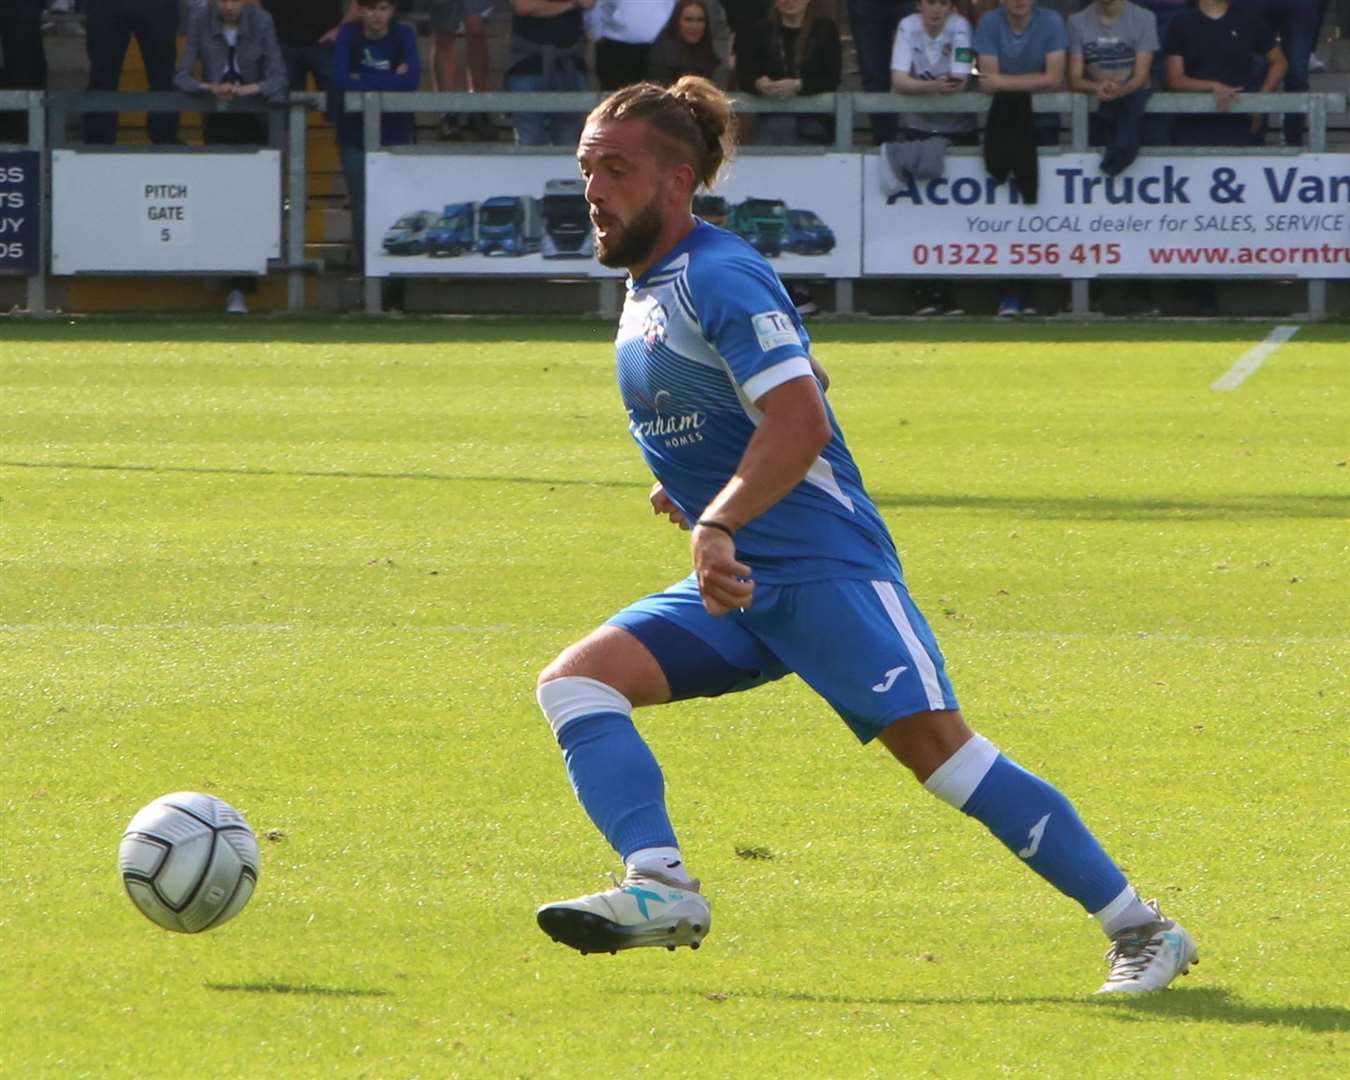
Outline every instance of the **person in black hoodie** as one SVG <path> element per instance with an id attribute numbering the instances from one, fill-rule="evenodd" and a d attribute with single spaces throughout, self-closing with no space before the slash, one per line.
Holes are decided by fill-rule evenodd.
<path id="1" fill-rule="evenodd" d="M 837 25 L 828 16 L 814 14 L 812 0 L 776 0 L 774 12 L 752 32 L 736 35 L 736 78 L 741 91 L 778 99 L 790 99 L 809 94 L 832 93 L 839 88 L 842 72 L 842 49 Z M 834 139 L 832 118 L 817 114 L 759 114 L 756 118 L 754 143 L 781 145 L 828 144 Z"/>

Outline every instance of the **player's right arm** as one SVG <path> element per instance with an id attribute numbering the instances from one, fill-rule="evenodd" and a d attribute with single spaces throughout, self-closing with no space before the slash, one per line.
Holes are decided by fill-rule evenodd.
<path id="1" fill-rule="evenodd" d="M 775 385 L 754 402 L 762 417 L 732 477 L 706 507 L 699 522 L 716 522 L 716 526 L 696 523 L 692 535 L 693 563 L 704 605 L 714 616 L 751 605 L 754 587 L 750 567 L 735 560 L 734 532 L 772 507 L 800 484 L 834 434 L 815 378 L 803 376 Z"/>

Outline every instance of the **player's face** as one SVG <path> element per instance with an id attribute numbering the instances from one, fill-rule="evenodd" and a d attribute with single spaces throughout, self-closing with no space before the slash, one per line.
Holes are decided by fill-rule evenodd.
<path id="1" fill-rule="evenodd" d="M 642 269 L 659 252 L 654 249 L 664 229 L 669 188 L 661 160 L 649 147 L 646 125 L 638 121 L 601 121 L 588 125 L 581 136 L 577 154 L 580 171 L 585 182 L 597 258 L 603 266 Z"/>

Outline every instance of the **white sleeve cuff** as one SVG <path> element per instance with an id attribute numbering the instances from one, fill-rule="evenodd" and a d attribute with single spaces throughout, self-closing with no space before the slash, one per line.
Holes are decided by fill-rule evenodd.
<path id="1" fill-rule="evenodd" d="M 809 359 L 803 355 L 798 355 L 776 364 L 758 373 L 745 382 L 742 387 L 750 402 L 757 402 L 764 394 L 785 382 L 804 376 L 813 375 Z"/>

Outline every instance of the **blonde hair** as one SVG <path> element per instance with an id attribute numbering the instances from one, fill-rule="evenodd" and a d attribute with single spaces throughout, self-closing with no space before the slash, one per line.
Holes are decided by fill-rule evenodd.
<path id="1" fill-rule="evenodd" d="M 588 125 L 603 121 L 641 120 L 678 148 L 681 156 L 693 169 L 697 180 L 711 191 L 721 171 L 735 154 L 735 139 L 732 104 L 729 98 L 708 79 L 686 74 L 668 88 L 651 82 L 642 82 L 625 87 L 613 93 L 592 110 L 587 119 Z"/>

